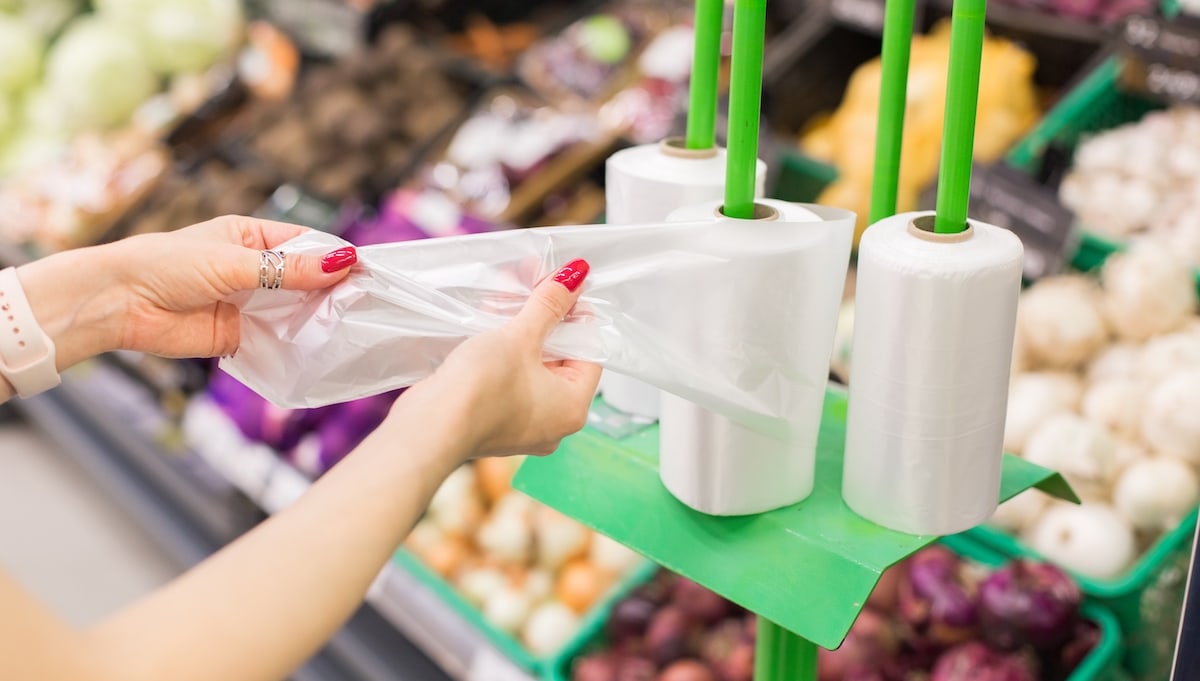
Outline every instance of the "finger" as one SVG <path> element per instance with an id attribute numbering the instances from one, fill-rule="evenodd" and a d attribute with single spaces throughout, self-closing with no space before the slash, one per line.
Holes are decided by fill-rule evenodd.
<path id="1" fill-rule="evenodd" d="M 586 260 L 578 259 L 569 263 L 557 272 L 554 276 L 544 280 L 535 288 L 532 295 L 514 320 L 515 324 L 531 333 L 540 341 L 544 341 L 551 331 L 571 310 L 582 291 L 582 284 L 590 269 Z"/>
<path id="2" fill-rule="evenodd" d="M 240 215 L 225 215 L 195 226 L 189 229 L 217 232 L 231 243 L 259 250 L 272 248 L 312 230 L 307 227 L 288 223 L 271 221 Z"/>
<path id="3" fill-rule="evenodd" d="M 351 266 L 357 262 L 357 250 L 352 246 L 345 246 L 333 250 L 323 255 L 312 255 L 288 253 L 284 255 L 284 260 L 282 288 L 290 290 L 317 290 L 329 287 L 343 280 L 350 272 Z M 235 290 L 248 290 L 260 287 L 263 251 L 250 248 L 236 248 L 237 257 L 232 259 L 231 266 L 235 269 L 231 280 Z M 268 259 L 267 282 L 274 282 L 277 273 L 274 260 Z"/>

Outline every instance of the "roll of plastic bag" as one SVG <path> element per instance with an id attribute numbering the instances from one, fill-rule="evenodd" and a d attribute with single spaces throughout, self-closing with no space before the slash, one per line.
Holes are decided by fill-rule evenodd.
<path id="1" fill-rule="evenodd" d="M 540 228 L 370 246 L 358 249 L 358 261 L 345 281 L 325 291 L 255 290 L 231 299 L 241 309 L 241 341 L 235 357 L 222 360 L 222 368 L 277 405 L 291 408 L 323 406 L 410 385 L 430 375 L 455 347 L 468 338 L 504 325 L 520 310 L 536 283 L 573 258 L 587 258 L 592 268 L 576 309 L 550 335 L 543 349 L 547 360 L 570 358 L 592 361 L 690 399 L 760 432 L 790 439 L 807 434 L 813 393 L 824 385 L 828 352 L 818 361 L 800 361 L 812 323 L 836 313 L 806 309 L 796 303 L 809 287 L 828 285 L 831 270 L 846 269 L 855 215 L 841 209 L 807 206 L 820 220 L 787 220 L 792 204 L 768 202 L 783 214 L 783 220 L 742 222 L 718 216 L 714 205 L 699 210 L 695 221 L 644 225 Z M 319 254 L 346 244 L 333 236 L 313 230 L 280 246 L 284 251 Z M 716 320 L 735 317 L 749 322 L 740 325 L 747 335 L 724 336 L 718 341 L 696 335 L 696 330 L 720 326 Z"/>
<path id="2" fill-rule="evenodd" d="M 724 149 L 689 150 L 679 139 L 669 139 L 657 144 L 640 145 L 619 151 L 608 158 L 606 164 L 606 223 L 612 225 L 663 222 L 674 211 L 685 206 L 719 200 L 723 196 L 726 165 Z M 599 389 L 609 405 L 623 412 L 648 419 L 658 419 L 660 414 L 660 392 L 656 387 L 634 378 L 611 371 L 605 371 Z M 766 165 L 760 161 L 758 172 L 759 196 L 766 176 Z"/>
<path id="3" fill-rule="evenodd" d="M 997 507 L 1001 477 L 1003 438 L 1017 303 L 1021 284 L 1023 246 L 1009 230 L 973 221 L 961 235 L 939 235 L 918 228 L 915 221 L 931 220 L 931 213 L 907 213 L 885 219 L 866 229 L 859 246 L 843 491 L 848 507 L 869 520 L 895 530 L 916 534 L 949 534 L 963 531 L 986 520 Z"/>
<path id="4" fill-rule="evenodd" d="M 801 501 L 811 493 L 814 480 L 816 444 L 827 383 L 837 316 L 849 263 L 850 235 L 831 230 L 813 235 L 811 247 L 781 256 L 780 269 L 791 268 L 784 278 L 775 270 L 761 272 L 754 302 L 738 302 L 733 291 L 705 299 L 705 306 L 713 302 L 722 312 L 680 319 L 700 341 L 710 360 L 723 364 L 737 361 L 731 356 L 749 343 L 766 342 L 778 345 L 777 371 L 789 373 L 796 382 L 787 433 L 760 432 L 673 394 L 664 393 L 660 426 L 660 479 L 673 496 L 693 509 L 713 515 L 743 515 L 763 512 Z M 801 206 L 761 200 L 760 204 L 779 210 L 780 225 L 802 225 L 819 219 L 816 214 Z M 678 210 L 671 219 L 695 219 L 701 216 L 706 206 Z M 765 373 L 745 377 L 766 386 L 782 377 Z"/>

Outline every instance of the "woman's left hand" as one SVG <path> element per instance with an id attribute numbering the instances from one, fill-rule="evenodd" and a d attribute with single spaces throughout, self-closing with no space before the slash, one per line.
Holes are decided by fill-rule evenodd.
<path id="1" fill-rule="evenodd" d="M 235 354 L 239 341 L 239 310 L 226 301 L 231 294 L 258 288 L 262 250 L 274 248 L 308 230 L 304 227 L 237 216 L 225 216 L 169 233 L 140 235 L 102 246 L 61 253 L 20 267 L 18 274 L 40 324 L 56 343 L 60 369 L 98 353 L 119 349 L 139 351 L 170 357 L 211 357 Z M 338 249 L 322 257 L 286 254 L 282 288 L 300 290 L 325 288 L 343 280 L 358 257 L 352 247 Z"/>

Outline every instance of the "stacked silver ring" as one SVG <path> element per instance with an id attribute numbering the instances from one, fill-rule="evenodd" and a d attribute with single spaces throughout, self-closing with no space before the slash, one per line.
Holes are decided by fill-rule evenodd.
<path id="1" fill-rule="evenodd" d="M 260 261 L 260 287 L 266 289 L 280 289 L 283 285 L 285 261 L 282 252 L 267 249 L 261 252 Z"/>

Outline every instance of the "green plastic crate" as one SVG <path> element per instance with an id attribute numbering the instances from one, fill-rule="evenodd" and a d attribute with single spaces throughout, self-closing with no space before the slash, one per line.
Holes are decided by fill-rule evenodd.
<path id="1" fill-rule="evenodd" d="M 491 625 L 477 608 L 470 603 L 450 584 L 430 569 L 408 550 L 401 548 L 394 554 L 393 563 L 409 572 L 439 597 L 442 602 L 476 629 L 484 634 L 496 649 L 520 668 L 537 676 L 544 676 L 562 656 L 562 652 L 544 657 L 535 656 L 529 651 L 513 636 Z M 577 632 L 564 647 L 564 651 L 576 649 L 582 641 L 591 640 L 603 626 L 613 605 L 622 597 L 651 578 L 657 569 L 656 564 L 646 561 L 643 565 L 634 570 L 610 589 L 591 610 L 583 616 Z"/>
<path id="2" fill-rule="evenodd" d="M 1197 514 L 1193 513 L 1177 527 L 1163 536 L 1122 575 L 1116 579 L 1104 580 L 1075 575 L 1085 593 L 1111 610 L 1121 625 L 1125 646 L 1124 665 L 1136 678 L 1152 680 L 1168 679 L 1178 629 Z M 980 526 L 964 534 L 968 538 L 1008 556 L 1042 558 L 1036 552 L 1006 532 L 987 526 Z"/>
<path id="3" fill-rule="evenodd" d="M 1067 681 L 1126 681 L 1127 677 L 1120 667 L 1120 658 L 1122 646 L 1122 634 L 1116 618 L 1105 607 L 1089 600 L 1084 606 L 1083 613 L 1086 618 L 1100 626 L 1101 638 L 1097 645 L 1073 672 Z M 575 658 L 586 652 L 603 639 L 603 619 L 597 622 L 590 632 L 584 632 L 568 645 L 543 675 L 544 681 L 569 681 L 571 665 Z M 963 536 L 944 537 L 941 542 L 960 555 L 985 565 L 996 567 L 1006 562 L 1007 558 L 999 552 Z M 656 569 L 644 574 L 644 582 L 654 575 Z M 611 602 L 606 609 L 611 608 Z"/>

